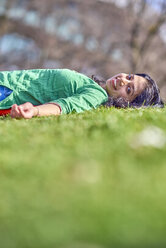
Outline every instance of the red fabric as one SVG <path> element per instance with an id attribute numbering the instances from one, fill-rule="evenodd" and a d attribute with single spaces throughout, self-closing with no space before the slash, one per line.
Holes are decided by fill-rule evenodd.
<path id="1" fill-rule="evenodd" d="M 0 116 L 1 116 L 5 115 L 10 114 L 11 108 L 9 109 L 0 110 Z"/>
<path id="2" fill-rule="evenodd" d="M 10 114 L 11 108 L 7 109 L 0 110 L 0 116 L 4 116 L 5 115 Z M 32 105 L 35 106 L 37 105 Z"/>

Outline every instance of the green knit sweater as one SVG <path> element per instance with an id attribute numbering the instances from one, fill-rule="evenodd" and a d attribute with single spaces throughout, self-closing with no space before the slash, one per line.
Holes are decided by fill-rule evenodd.
<path id="1" fill-rule="evenodd" d="M 108 100 L 108 96 L 105 90 L 96 83 L 91 79 L 84 75 L 72 70 L 66 69 L 36 69 L 34 70 L 29 70 L 7 71 L 0 72 L 0 85 L 6 86 L 13 91 L 7 98 L 0 102 L 0 109 L 7 109 L 11 107 L 15 103 L 19 105 L 26 102 L 30 102 L 34 105 L 40 105 L 46 103 L 54 103 L 58 104 L 61 108 L 62 114 L 71 113 L 72 111 L 81 112 L 85 110 L 89 110 L 97 107 Z"/>

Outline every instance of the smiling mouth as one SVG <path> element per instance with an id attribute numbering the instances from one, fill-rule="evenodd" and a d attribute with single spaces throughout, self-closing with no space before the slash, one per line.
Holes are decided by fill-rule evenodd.
<path id="1" fill-rule="evenodd" d="M 117 81 L 118 80 L 114 79 L 112 81 L 113 88 L 116 90 L 117 90 L 116 85 L 117 87 Z"/>

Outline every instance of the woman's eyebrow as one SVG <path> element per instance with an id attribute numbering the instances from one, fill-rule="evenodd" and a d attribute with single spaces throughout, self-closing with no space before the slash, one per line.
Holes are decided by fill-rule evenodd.
<path id="1" fill-rule="evenodd" d="M 132 84 L 132 88 L 133 90 L 131 96 L 135 93 L 135 89 L 134 84 Z"/>

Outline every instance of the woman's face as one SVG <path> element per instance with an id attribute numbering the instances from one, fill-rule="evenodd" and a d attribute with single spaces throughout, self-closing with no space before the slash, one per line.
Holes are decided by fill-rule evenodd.
<path id="1" fill-rule="evenodd" d="M 146 87 L 148 83 L 146 79 L 142 77 L 137 75 L 131 74 L 120 73 L 111 78 L 106 81 L 106 89 L 109 95 L 115 98 L 117 98 L 121 97 L 125 99 L 130 102 L 134 100 Z"/>

